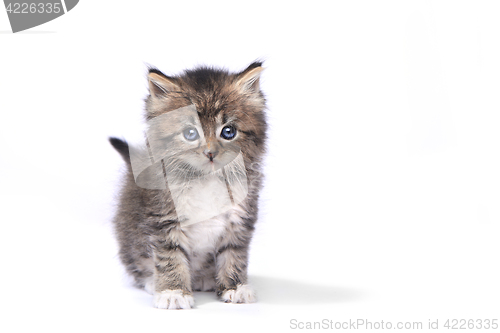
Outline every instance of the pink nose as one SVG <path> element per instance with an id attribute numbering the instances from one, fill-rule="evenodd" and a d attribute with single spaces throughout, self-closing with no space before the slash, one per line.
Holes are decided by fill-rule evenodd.
<path id="1" fill-rule="evenodd" d="M 217 151 L 212 151 L 208 149 L 205 149 L 203 152 L 207 157 L 212 162 L 216 155 L 217 155 Z"/>

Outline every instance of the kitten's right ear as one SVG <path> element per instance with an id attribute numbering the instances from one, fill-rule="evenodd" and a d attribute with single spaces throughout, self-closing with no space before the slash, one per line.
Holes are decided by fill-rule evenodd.
<path id="1" fill-rule="evenodd" d="M 240 90 L 246 93 L 248 92 L 253 93 L 259 93 L 260 89 L 259 85 L 260 75 L 263 70 L 262 63 L 261 61 L 256 61 L 250 65 L 243 71 L 241 73 L 237 74 L 237 78 L 236 85 Z"/>
<path id="2" fill-rule="evenodd" d="M 175 91 L 179 91 L 180 87 L 176 84 L 174 79 L 167 76 L 155 69 L 150 69 L 148 76 L 150 95 L 153 97 L 157 98 L 168 95 L 169 92 Z"/>

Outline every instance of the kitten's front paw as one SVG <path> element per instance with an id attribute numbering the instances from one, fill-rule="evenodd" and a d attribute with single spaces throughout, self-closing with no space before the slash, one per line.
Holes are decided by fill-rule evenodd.
<path id="1" fill-rule="evenodd" d="M 182 290 L 167 290 L 162 292 L 156 292 L 154 295 L 154 307 L 162 309 L 188 309 L 192 308 L 194 304 L 194 300 L 193 296 L 188 294 L 184 294 Z"/>
<path id="2" fill-rule="evenodd" d="M 252 303 L 256 302 L 256 296 L 254 290 L 248 285 L 239 285 L 236 290 L 228 290 L 224 291 L 221 297 L 222 300 L 227 303 Z"/>

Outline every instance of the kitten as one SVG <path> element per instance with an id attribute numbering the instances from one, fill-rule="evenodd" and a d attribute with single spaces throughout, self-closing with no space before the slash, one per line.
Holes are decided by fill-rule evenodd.
<path id="1" fill-rule="evenodd" d="M 110 142 L 126 161 L 127 171 L 114 223 L 120 249 L 120 259 L 134 279 L 137 286 L 153 294 L 155 307 L 169 309 L 186 309 L 194 306 L 193 291 L 215 291 L 224 302 L 246 303 L 255 302 L 255 293 L 247 284 L 248 249 L 257 217 L 259 192 L 262 182 L 261 166 L 266 141 L 265 98 L 258 85 L 263 63 L 256 61 L 240 73 L 230 73 L 224 70 L 202 67 L 186 71 L 178 76 L 168 76 L 152 67 L 148 75 L 150 95 L 146 99 L 145 117 L 148 124 L 145 143 L 140 147 L 132 147 L 120 139 L 110 138 Z"/>

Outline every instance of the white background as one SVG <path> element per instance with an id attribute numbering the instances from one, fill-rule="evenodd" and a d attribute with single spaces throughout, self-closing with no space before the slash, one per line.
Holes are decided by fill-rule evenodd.
<path id="1" fill-rule="evenodd" d="M 493 1 L 379 1 L 268 2 L 98 1 L 81 1 L 71 12 L 49 23 L 12 35 L 5 11 L 0 10 L 0 174 L 1 332 L 161 332 L 182 331 L 290 332 L 290 321 L 345 321 L 363 319 L 377 322 L 422 321 L 425 329 L 430 318 L 442 327 L 446 319 L 500 319 L 499 257 L 500 243 L 500 116 L 500 3 Z M 110 221 L 123 163 L 106 139 L 111 135 L 132 139 L 140 136 L 143 99 L 147 95 L 146 66 L 151 63 L 170 75 L 200 64 L 222 66 L 234 71 L 242 70 L 258 57 L 266 60 L 261 85 L 268 98 L 270 130 L 266 185 L 262 196 L 261 213 L 251 250 L 249 275 L 258 292 L 259 303 L 248 305 L 222 304 L 212 294 L 196 293 L 196 309 L 185 311 L 154 310 L 150 295 L 130 287 L 119 263 Z"/>

